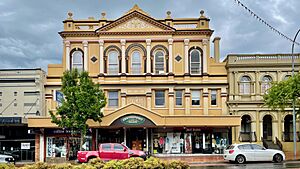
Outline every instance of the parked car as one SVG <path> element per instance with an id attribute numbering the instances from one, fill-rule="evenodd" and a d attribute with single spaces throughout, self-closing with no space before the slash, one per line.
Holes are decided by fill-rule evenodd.
<path id="1" fill-rule="evenodd" d="M 279 163 L 285 160 L 285 155 L 283 151 L 272 149 L 267 149 L 262 146 L 257 144 L 244 143 L 242 144 L 233 144 L 227 147 L 227 148 L 224 152 L 224 159 L 229 161 L 231 162 L 235 162 L 241 164 L 246 162 L 247 161 L 271 161 Z"/>
<path id="2" fill-rule="evenodd" d="M 8 155 L 0 154 L 0 163 L 7 163 L 5 164 L 10 163 L 11 163 L 15 164 L 15 160 L 12 156 Z"/>
<path id="3" fill-rule="evenodd" d="M 100 158 L 103 160 L 118 160 L 127 159 L 131 157 L 140 157 L 144 159 L 146 159 L 146 153 L 142 151 L 138 150 L 130 150 L 129 148 L 122 144 L 116 143 L 104 143 L 99 145 L 99 150 L 97 151 L 78 151 L 77 154 L 77 160 L 81 163 L 87 162 L 91 159 L 99 157 Z"/>

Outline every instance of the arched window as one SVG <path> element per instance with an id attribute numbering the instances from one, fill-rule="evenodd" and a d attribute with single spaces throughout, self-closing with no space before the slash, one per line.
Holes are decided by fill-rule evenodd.
<path id="1" fill-rule="evenodd" d="M 77 50 L 73 52 L 71 56 L 72 58 L 72 62 L 71 69 L 77 69 L 80 73 L 83 69 L 83 52 L 79 50 Z"/>
<path id="2" fill-rule="evenodd" d="M 196 49 L 193 49 L 190 53 L 190 73 L 193 74 L 200 74 L 201 72 L 201 58 L 200 58 L 201 56 L 200 51 Z"/>
<path id="3" fill-rule="evenodd" d="M 118 55 L 119 55 L 117 51 L 113 50 L 109 52 L 108 55 L 108 74 L 115 75 L 119 73 L 119 62 Z"/>
<path id="4" fill-rule="evenodd" d="M 158 50 L 155 54 L 155 74 L 158 74 L 165 73 L 165 59 L 164 52 L 163 52 L 159 50 L 159 52 Z"/>
<path id="5" fill-rule="evenodd" d="M 272 77 L 271 77 L 267 75 L 263 77 L 262 80 L 261 87 L 261 91 L 262 93 L 266 93 L 269 88 L 271 87 Z"/>
<path id="6" fill-rule="evenodd" d="M 241 78 L 240 85 L 240 93 L 243 94 L 250 94 L 251 88 L 251 80 L 249 76 L 244 76 Z"/>
<path id="7" fill-rule="evenodd" d="M 131 59 L 131 74 L 141 74 L 141 68 L 142 70 L 141 64 L 142 66 L 141 61 L 141 56 L 139 51 L 133 51 Z"/>

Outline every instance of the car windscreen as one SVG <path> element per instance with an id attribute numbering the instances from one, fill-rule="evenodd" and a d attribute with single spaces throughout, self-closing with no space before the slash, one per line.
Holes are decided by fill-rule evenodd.
<path id="1" fill-rule="evenodd" d="M 227 147 L 226 150 L 233 149 L 234 149 L 235 146 L 233 145 L 231 145 Z"/>

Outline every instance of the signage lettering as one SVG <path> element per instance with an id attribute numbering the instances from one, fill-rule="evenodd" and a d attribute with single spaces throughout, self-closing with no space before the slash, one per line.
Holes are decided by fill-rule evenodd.
<path id="1" fill-rule="evenodd" d="M 140 116 L 134 115 L 128 115 L 130 116 L 126 116 L 121 119 L 121 121 L 123 124 L 130 125 L 136 125 L 143 124 L 145 122 L 145 118 Z"/>

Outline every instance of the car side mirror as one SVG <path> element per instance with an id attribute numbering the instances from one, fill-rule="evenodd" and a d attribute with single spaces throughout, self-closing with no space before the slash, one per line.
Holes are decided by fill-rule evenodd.
<path id="1" fill-rule="evenodd" d="M 123 150 L 125 153 L 127 149 L 125 148 Z"/>
<path id="2" fill-rule="evenodd" d="M 266 150 L 267 149 L 263 147 L 262 150 Z"/>

